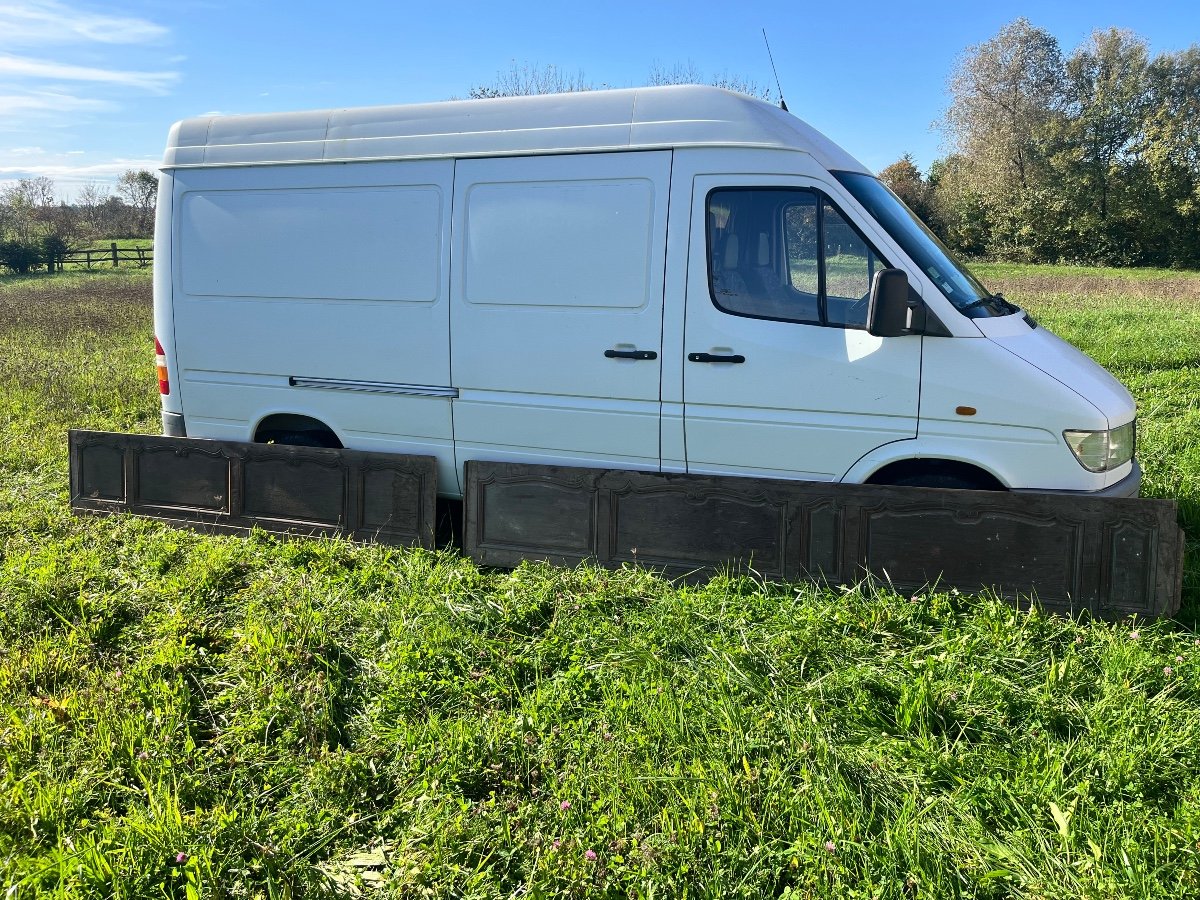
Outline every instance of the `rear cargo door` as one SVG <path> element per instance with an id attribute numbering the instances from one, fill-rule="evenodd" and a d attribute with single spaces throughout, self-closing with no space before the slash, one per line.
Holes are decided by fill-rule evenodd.
<path id="1" fill-rule="evenodd" d="M 456 162 L 451 286 L 452 378 L 460 396 L 454 402 L 454 425 L 458 467 L 470 458 L 518 462 L 548 462 L 654 470 L 658 468 L 664 257 L 671 154 L 664 152 L 462 160 Z"/>

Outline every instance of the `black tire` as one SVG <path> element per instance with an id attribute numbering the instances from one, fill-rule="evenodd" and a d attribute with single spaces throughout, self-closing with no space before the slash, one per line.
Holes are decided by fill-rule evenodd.
<path id="1" fill-rule="evenodd" d="M 313 430 L 315 431 L 278 431 L 265 433 L 260 436 L 259 442 L 293 446 L 328 448 L 341 448 L 341 444 L 331 432 Z"/>
<path id="2" fill-rule="evenodd" d="M 889 482 L 894 485 L 933 488 L 971 490 L 998 490 L 994 486 L 985 484 L 980 480 L 949 473 L 940 473 L 933 472 L 929 473 L 904 476 Z"/>

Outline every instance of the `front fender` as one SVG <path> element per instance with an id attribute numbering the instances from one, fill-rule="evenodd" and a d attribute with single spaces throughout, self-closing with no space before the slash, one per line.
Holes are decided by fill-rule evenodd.
<path id="1" fill-rule="evenodd" d="M 989 473 L 1005 488 L 1015 490 L 1062 491 L 1096 493 L 1129 474 L 1129 466 L 1107 473 L 1090 473 L 1082 467 L 1064 444 L 1045 431 L 1027 428 L 984 426 L 975 428 L 976 433 L 918 435 L 915 439 L 892 442 L 878 447 L 862 457 L 842 475 L 840 481 L 848 483 L 864 483 L 876 472 L 890 463 L 908 460 L 945 460 L 971 465 Z"/>

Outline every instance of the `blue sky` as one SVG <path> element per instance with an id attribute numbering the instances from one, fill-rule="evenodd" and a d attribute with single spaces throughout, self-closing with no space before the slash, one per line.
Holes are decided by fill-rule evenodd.
<path id="1" fill-rule="evenodd" d="M 217 111 L 226 114 L 429 101 L 465 96 L 472 85 L 489 83 L 513 62 L 550 65 L 617 88 L 644 83 L 653 66 L 692 65 L 706 75 L 724 73 L 773 84 L 760 29 L 767 28 L 788 107 L 877 171 L 909 151 L 924 170 L 943 153 L 935 122 L 945 109 L 945 81 L 962 50 L 994 36 L 1003 25 L 1022 15 L 1054 34 L 1067 53 L 1098 28 L 1125 27 L 1147 38 L 1153 52 L 1180 50 L 1200 40 L 1200 5 L 1192 0 L 1017 2 L 840 3 L 700 2 L 507 3 L 313 2 L 306 0 L 131 0 L 76 3 L 69 0 L 0 0 L 0 184 L 22 177 L 50 175 L 67 199 L 88 180 L 106 184 L 127 168 L 155 168 L 172 121 Z"/>

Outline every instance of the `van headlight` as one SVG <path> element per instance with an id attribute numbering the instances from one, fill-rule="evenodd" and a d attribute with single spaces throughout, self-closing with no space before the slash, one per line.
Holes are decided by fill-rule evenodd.
<path id="1" fill-rule="evenodd" d="M 1116 468 L 1130 461 L 1134 455 L 1136 439 L 1136 419 L 1117 428 L 1100 431 L 1067 430 L 1063 432 L 1064 439 L 1081 465 L 1090 472 L 1105 472 Z"/>

